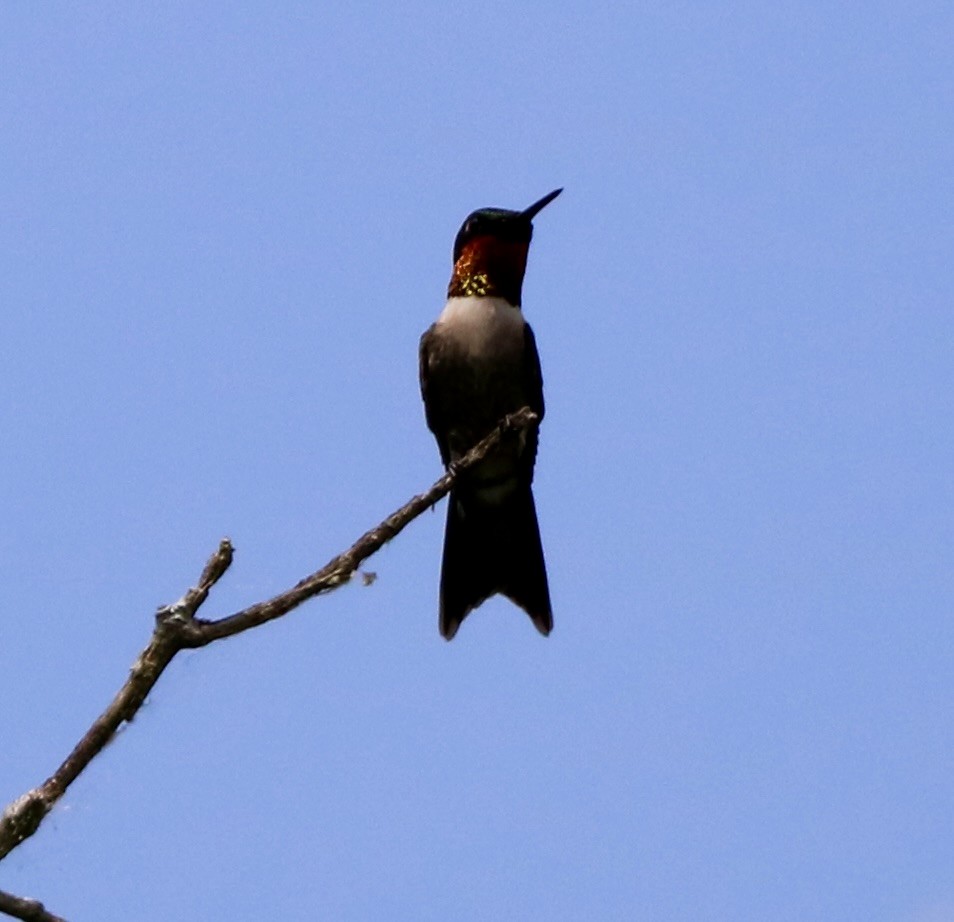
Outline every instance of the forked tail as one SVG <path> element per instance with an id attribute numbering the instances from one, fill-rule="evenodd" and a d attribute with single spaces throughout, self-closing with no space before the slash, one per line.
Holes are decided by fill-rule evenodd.
<path id="1" fill-rule="evenodd" d="M 492 595 L 502 593 L 526 612 L 542 635 L 550 634 L 553 623 L 546 569 L 532 492 L 528 485 L 499 505 L 482 504 L 471 499 L 466 502 L 452 492 L 448 504 L 440 588 L 440 632 L 448 640 L 452 639 L 466 615 Z"/>

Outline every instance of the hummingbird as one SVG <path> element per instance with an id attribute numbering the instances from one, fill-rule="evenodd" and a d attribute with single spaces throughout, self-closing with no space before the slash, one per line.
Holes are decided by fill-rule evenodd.
<path id="1" fill-rule="evenodd" d="M 419 358 L 420 383 L 427 425 L 435 437 L 444 467 L 449 467 L 490 432 L 507 415 L 527 405 L 542 420 L 545 411 L 541 368 L 533 333 L 521 310 L 521 291 L 533 229 L 532 219 L 563 190 L 558 188 L 520 212 L 488 207 L 469 214 L 453 242 L 453 267 L 445 307 L 435 323 L 421 336 Z M 518 438 L 500 445 L 492 454 L 460 476 L 449 496 L 440 583 L 439 626 L 443 638 L 452 640 L 467 614 L 494 594 L 503 594 L 526 612 L 542 635 L 549 635 L 553 622 L 546 570 L 532 490 L 538 439 L 537 426 L 530 426 Z"/>

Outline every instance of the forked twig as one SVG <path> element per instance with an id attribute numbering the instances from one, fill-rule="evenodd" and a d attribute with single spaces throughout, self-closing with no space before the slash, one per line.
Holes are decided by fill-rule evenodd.
<path id="1" fill-rule="evenodd" d="M 230 541 L 224 538 L 205 566 L 196 586 L 188 590 L 179 600 L 158 610 L 152 637 L 135 662 L 124 685 L 55 772 L 47 780 L 10 803 L 0 816 L 0 860 L 33 834 L 70 785 L 108 743 L 123 723 L 131 722 L 170 661 L 183 649 L 196 648 L 240 633 L 283 616 L 312 597 L 331 591 L 349 581 L 361 563 L 449 492 L 461 473 L 484 459 L 504 439 L 538 422 L 538 416 L 526 407 L 507 417 L 425 492 L 413 498 L 378 525 L 364 534 L 347 550 L 285 592 L 220 619 L 204 620 L 195 616 L 211 590 L 232 564 L 233 548 Z M 57 917 L 49 914 L 40 903 L 0 892 L 0 911 L 20 919 L 56 922 Z"/>

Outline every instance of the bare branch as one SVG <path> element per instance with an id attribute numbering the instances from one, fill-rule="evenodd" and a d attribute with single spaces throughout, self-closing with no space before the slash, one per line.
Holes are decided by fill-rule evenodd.
<path id="1" fill-rule="evenodd" d="M 171 605 L 160 608 L 157 614 L 157 621 L 173 619 L 191 619 L 206 599 L 211 589 L 225 573 L 232 563 L 234 550 L 229 538 L 223 538 L 218 549 L 209 560 L 203 570 L 196 587 L 190 588 L 182 598 Z"/>
<path id="2" fill-rule="evenodd" d="M 202 620 L 194 615 L 232 563 L 233 549 L 230 540 L 224 538 L 204 568 L 197 584 L 176 602 L 158 609 L 153 635 L 131 669 L 129 677 L 114 698 L 51 777 L 7 806 L 0 817 L 0 860 L 31 835 L 77 777 L 113 737 L 121 725 L 132 720 L 169 663 L 181 649 L 201 647 L 281 617 L 314 596 L 328 592 L 349 581 L 361 563 L 402 531 L 411 521 L 446 495 L 461 473 L 483 460 L 502 440 L 538 422 L 538 416 L 527 407 L 505 418 L 500 425 L 454 465 L 426 492 L 416 496 L 374 528 L 365 533 L 348 549 L 283 593 L 219 620 Z M 21 901 L 27 906 L 44 913 L 39 903 Z M 48 914 L 18 918 L 56 919 Z M 1 902 L 0 911 L 8 912 Z"/>
<path id="3" fill-rule="evenodd" d="M 0 912 L 26 922 L 67 922 L 60 917 L 48 912 L 41 902 L 15 896 L 0 890 Z"/>

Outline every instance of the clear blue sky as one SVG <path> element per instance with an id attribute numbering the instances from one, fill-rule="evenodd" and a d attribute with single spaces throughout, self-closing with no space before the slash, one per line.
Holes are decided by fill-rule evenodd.
<path id="1" fill-rule="evenodd" d="M 324 562 L 441 473 L 417 392 L 417 338 L 443 306 L 453 238 L 464 215 L 480 206 L 524 207 L 558 185 L 567 191 L 538 218 L 523 301 L 541 352 L 548 404 L 535 483 L 557 626 L 545 641 L 522 613 L 498 598 L 469 618 L 451 645 L 437 635 L 436 596 L 444 508 L 419 520 L 372 561 L 373 587 L 350 586 L 269 627 L 176 660 L 138 718 L 76 784 L 39 833 L 0 865 L 0 887 L 39 898 L 71 920 L 401 919 L 840 920 L 935 922 L 954 919 L 954 422 L 954 72 L 950 2 L 573 4 L 6 4 L 0 12 L 0 575 L 0 803 L 45 779 L 115 692 L 151 631 L 154 608 L 180 596 L 224 534 L 236 543 L 236 564 L 202 611 L 219 617 L 286 587 Z"/>

